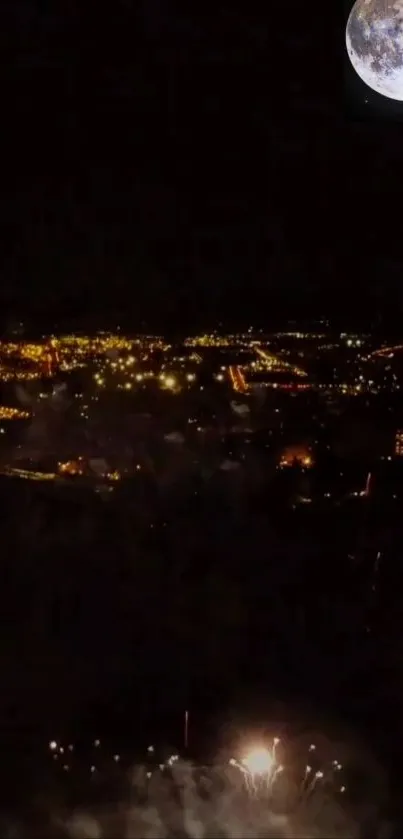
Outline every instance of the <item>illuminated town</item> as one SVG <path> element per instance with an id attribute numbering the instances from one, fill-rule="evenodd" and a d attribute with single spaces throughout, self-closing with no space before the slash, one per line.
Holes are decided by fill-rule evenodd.
<path id="1" fill-rule="evenodd" d="M 35 342 L 24 339 L 0 342 L 0 369 L 3 403 L 0 407 L 0 445 L 1 473 L 5 479 L 20 478 L 71 486 L 79 483 L 110 494 L 123 479 L 147 480 L 176 485 L 192 475 L 231 475 L 230 480 L 268 480 L 278 472 L 293 476 L 293 504 L 323 499 L 361 498 L 368 473 L 375 474 L 382 461 L 393 462 L 402 455 L 401 415 L 399 405 L 401 346 L 376 346 L 367 335 L 293 330 L 266 334 L 252 327 L 240 334 L 211 333 L 191 336 L 176 346 L 162 336 L 101 333 L 90 335 L 48 335 Z M 318 487 L 325 463 L 329 485 Z"/>

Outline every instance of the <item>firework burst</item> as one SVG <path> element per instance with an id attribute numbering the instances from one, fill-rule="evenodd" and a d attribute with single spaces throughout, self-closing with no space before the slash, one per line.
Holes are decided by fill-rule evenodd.
<path id="1" fill-rule="evenodd" d="M 93 801 L 92 806 L 56 813 L 55 804 L 51 808 L 51 821 L 61 836 L 94 838 L 121 835 L 129 839 L 169 839 L 180 836 L 192 839 L 235 839 L 243 837 L 309 839 L 323 836 L 353 839 L 359 835 L 359 823 L 352 813 L 348 767 L 342 755 L 323 753 L 319 742 L 297 747 L 276 737 L 268 742 L 256 742 L 237 754 L 210 765 L 195 765 L 174 751 L 164 754 L 153 744 L 145 750 L 143 762 L 131 767 L 124 755 L 106 751 L 99 739 L 94 741 L 88 751 L 86 770 L 74 744 L 53 740 L 47 745 L 51 763 L 64 783 L 69 784 L 78 772 L 81 798 Z M 113 805 L 107 789 L 112 776 L 118 779 L 119 793 Z"/>

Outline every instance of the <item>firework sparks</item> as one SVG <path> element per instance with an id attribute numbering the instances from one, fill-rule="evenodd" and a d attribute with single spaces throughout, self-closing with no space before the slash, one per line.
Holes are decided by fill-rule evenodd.
<path id="1" fill-rule="evenodd" d="M 273 752 L 271 752 L 267 749 L 263 747 L 255 747 L 242 760 L 243 765 L 253 777 L 271 774 L 273 770 L 274 762 Z"/>
<path id="2" fill-rule="evenodd" d="M 343 765 L 337 760 L 321 760 L 322 746 L 308 745 L 296 752 L 282 746 L 279 754 L 280 738 L 274 738 L 270 744 L 257 744 L 226 763 L 209 766 L 196 766 L 175 752 L 163 758 L 158 746 L 150 746 L 145 750 L 144 763 L 132 769 L 129 800 L 114 812 L 112 804 L 108 813 L 108 826 L 119 817 L 126 820 L 126 836 L 130 839 L 145 835 L 163 837 L 176 833 L 193 838 L 211 835 L 224 835 L 229 839 L 241 836 L 292 837 L 326 835 L 351 839 L 358 835 L 358 829 L 347 814 L 350 798 L 344 776 Z M 127 771 L 122 764 L 122 757 L 111 749 L 110 754 L 100 744 L 95 748 L 100 761 L 95 763 L 88 754 L 88 782 L 94 790 L 107 778 L 108 764 L 114 773 L 122 771 L 122 784 L 127 777 Z M 55 764 L 55 771 L 65 778 L 76 771 L 76 748 L 70 750 L 66 743 L 64 747 L 72 762 Z M 56 739 L 48 744 L 50 757 L 63 754 L 63 747 Z M 99 811 L 99 836 L 106 835 L 103 823 L 104 815 Z M 73 836 L 72 824 L 64 822 L 68 835 Z M 336 821 L 344 826 L 335 828 Z"/>
<path id="3" fill-rule="evenodd" d="M 264 792 L 267 794 L 272 792 L 274 783 L 277 777 L 283 770 L 283 766 L 277 764 L 276 757 L 276 748 L 280 741 L 279 738 L 274 738 L 271 749 L 264 746 L 256 746 L 252 748 L 245 754 L 241 760 L 231 759 L 229 764 L 239 770 L 242 774 L 248 791 L 254 795 Z"/>

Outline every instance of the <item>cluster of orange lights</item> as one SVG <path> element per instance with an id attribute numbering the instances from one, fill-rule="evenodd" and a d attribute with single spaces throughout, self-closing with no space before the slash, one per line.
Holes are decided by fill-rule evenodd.
<path id="1" fill-rule="evenodd" d="M 71 460 L 64 462 L 58 462 L 58 468 L 59 474 L 74 477 L 78 477 L 91 474 L 91 471 L 87 469 L 85 461 L 83 457 L 80 457 L 75 460 Z M 110 472 L 106 472 L 100 476 L 104 479 L 115 482 L 119 480 L 122 475 L 116 470 Z"/>
<path id="2" fill-rule="evenodd" d="M 395 453 L 398 457 L 403 455 L 403 431 L 399 429 L 396 433 L 395 444 Z"/>
<path id="3" fill-rule="evenodd" d="M 8 420 L 25 419 L 29 418 L 30 414 L 28 412 L 17 409 L 17 408 L 5 406 L 0 406 L 0 420 Z"/>
<path id="4" fill-rule="evenodd" d="M 76 460 L 71 460 L 64 462 L 58 462 L 58 468 L 60 473 L 63 474 L 75 476 L 84 474 L 84 465 L 83 458 L 79 458 Z"/>
<path id="5" fill-rule="evenodd" d="M 280 467 L 286 467 L 297 466 L 306 468 L 310 468 L 313 464 L 313 460 L 311 455 L 307 449 L 299 446 L 289 446 L 283 453 L 280 460 Z"/>

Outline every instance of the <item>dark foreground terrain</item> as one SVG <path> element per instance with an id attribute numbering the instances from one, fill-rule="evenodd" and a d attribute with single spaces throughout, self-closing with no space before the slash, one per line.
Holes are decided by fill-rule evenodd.
<path id="1" fill-rule="evenodd" d="M 176 507 L 172 495 L 141 503 L 122 489 L 107 502 L 87 489 L 63 490 L 4 480 L 2 487 L 2 541 L 0 571 L 0 607 L 2 616 L 0 717 L 3 764 L 3 808 L 39 799 L 52 809 L 66 800 L 69 771 L 51 764 L 48 742 L 76 743 L 74 776 L 83 771 L 87 782 L 79 781 L 80 796 L 69 792 L 73 809 L 93 794 L 91 743 L 100 738 L 108 756 L 120 753 L 119 780 L 110 779 L 106 800 L 115 783 L 117 797 L 127 799 L 127 783 L 134 764 L 142 763 L 149 742 L 182 753 L 184 709 L 190 709 L 189 759 L 199 764 L 218 762 L 221 748 L 236 750 L 240 734 L 258 725 L 272 736 L 285 729 L 287 739 L 314 730 L 348 744 L 352 730 L 360 741 L 359 754 L 369 750 L 389 780 L 371 781 L 381 808 L 399 786 L 402 663 L 400 618 L 402 607 L 398 547 L 401 536 L 398 521 L 389 521 L 387 539 L 376 516 L 346 515 L 336 508 L 318 514 L 313 507 L 294 509 L 288 505 L 265 508 L 264 499 L 232 498 L 224 493 L 181 492 Z M 374 803 L 374 793 L 359 791 L 360 802 Z M 334 734 L 340 721 L 349 728 L 350 735 Z M 384 562 L 376 564 L 378 544 L 382 544 Z"/>

